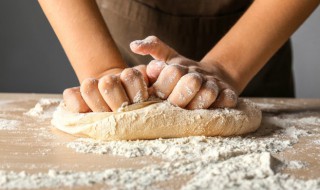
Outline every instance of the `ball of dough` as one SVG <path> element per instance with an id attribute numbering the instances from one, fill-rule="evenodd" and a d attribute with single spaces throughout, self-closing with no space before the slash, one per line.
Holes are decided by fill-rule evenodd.
<path id="1" fill-rule="evenodd" d="M 55 127 L 67 133 L 81 137 L 90 137 L 96 139 L 109 141 L 114 140 L 129 140 L 146 139 L 169 138 L 193 136 L 227 136 L 240 135 L 255 131 L 260 125 L 262 116 L 261 112 L 250 100 L 244 99 L 240 99 L 238 103 L 237 108 L 231 109 L 226 108 L 222 109 L 210 109 L 188 110 L 174 106 L 167 102 L 147 102 L 131 105 L 119 112 L 103 112 L 81 113 L 72 113 L 67 110 L 63 103 L 59 105 L 53 116 L 52 123 Z"/>

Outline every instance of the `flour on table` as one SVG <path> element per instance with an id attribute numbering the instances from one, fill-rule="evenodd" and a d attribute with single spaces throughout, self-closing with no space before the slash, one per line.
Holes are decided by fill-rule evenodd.
<path id="1" fill-rule="evenodd" d="M 285 162 L 286 167 L 290 169 L 301 169 L 306 167 L 307 165 L 308 167 L 308 164 L 304 162 L 297 160 L 292 160 L 294 161 Z"/>
<path id="2" fill-rule="evenodd" d="M 298 126 L 310 124 L 318 119 L 312 118 L 305 119 L 280 117 L 272 116 L 274 117 L 265 117 L 263 126 L 255 133 L 242 137 L 230 137 L 226 138 L 218 137 L 191 137 L 171 139 L 159 139 L 148 141 L 115 141 L 109 142 L 99 141 L 91 139 L 81 138 L 69 143 L 67 147 L 74 149 L 77 152 L 87 153 L 106 154 L 129 157 L 152 156 L 164 159 L 163 166 L 159 168 L 158 173 L 163 174 L 169 173 L 178 175 L 193 175 L 192 179 L 181 189 L 234 189 L 238 188 L 247 189 L 287 189 L 308 187 L 306 189 L 316 189 L 320 188 L 320 179 L 304 181 L 296 179 L 286 174 L 279 173 L 278 170 L 285 168 L 294 169 L 306 168 L 307 164 L 297 160 L 291 161 L 281 162 L 272 157 L 270 153 L 275 153 L 280 152 L 296 143 L 299 138 L 303 136 L 312 135 L 308 131 L 300 129 Z M 267 128 L 271 125 L 281 128 L 277 130 Z M 171 179 L 169 177 L 162 180 L 158 179 L 157 182 Z M 143 186 L 140 188 L 146 188 L 150 186 Z"/>
<path id="3" fill-rule="evenodd" d="M 276 173 L 273 165 L 274 159 L 268 152 L 262 152 L 235 156 L 217 163 L 215 159 L 200 159 L 192 161 L 187 159 L 176 162 L 166 162 L 162 164 L 146 166 L 140 169 L 111 169 L 89 172 L 83 172 L 61 171 L 50 170 L 46 173 L 41 173 L 31 174 L 24 172 L 12 172 L 0 171 L 0 187 L 11 189 L 14 188 L 52 188 L 82 186 L 90 186 L 96 184 L 104 184 L 113 189 L 149 189 L 153 186 L 153 189 L 159 189 L 155 183 L 166 181 L 178 176 L 193 175 L 192 179 L 185 185 L 181 188 L 186 190 L 193 189 L 285 189 L 316 189 L 320 188 L 320 180 L 308 180 L 306 181 L 295 179 L 285 174 Z"/>
<path id="4" fill-rule="evenodd" d="M 0 106 L 6 105 L 14 102 L 15 101 L 9 100 L 0 100 Z"/>
<path id="5" fill-rule="evenodd" d="M 0 118 L 0 130 L 16 130 L 21 123 L 20 121 L 16 120 L 12 120 Z"/>
<path id="6" fill-rule="evenodd" d="M 44 188 L 56 188 L 82 186 L 89 187 L 96 184 L 106 185 L 110 189 L 163 189 L 159 184 L 181 177 L 190 176 L 189 180 L 180 189 L 188 190 L 197 189 L 320 189 L 320 179 L 310 180 L 300 180 L 280 172 L 283 168 L 296 169 L 306 168 L 308 164 L 298 160 L 286 161 L 279 161 L 271 155 L 291 148 L 301 137 L 313 135 L 311 130 L 304 130 L 298 127 L 304 125 L 312 125 L 320 118 L 312 117 L 303 118 L 292 116 L 280 115 L 282 116 L 268 116 L 264 117 L 262 125 L 257 132 L 245 136 L 224 138 L 220 137 L 205 137 L 201 136 L 167 139 L 144 140 L 134 141 L 113 141 L 107 142 L 84 138 L 80 138 L 65 145 L 71 150 L 84 154 L 103 154 L 127 157 L 128 159 L 136 157 L 154 157 L 160 159 L 159 163 L 150 163 L 140 168 L 103 168 L 99 171 L 83 172 L 55 170 L 51 169 L 46 172 L 36 173 L 5 171 L 0 171 L 0 188 L 12 189 L 17 188 L 27 188 L 31 189 Z M 320 144 L 316 139 L 313 144 Z"/>
<path id="7" fill-rule="evenodd" d="M 50 99 L 42 98 L 44 99 L 40 99 L 38 103 L 36 104 L 34 108 L 30 109 L 29 111 L 25 113 L 25 115 L 33 117 L 45 119 L 46 118 L 51 118 L 54 111 L 61 101 L 61 99 Z"/>
<path id="8" fill-rule="evenodd" d="M 190 180 L 188 184 L 181 189 L 187 190 L 208 189 L 318 189 L 320 186 L 320 180 L 310 180 L 306 181 L 295 179 L 285 174 L 275 173 L 273 166 L 274 161 L 270 154 L 271 153 L 264 152 L 257 154 L 250 154 L 233 157 L 223 162 L 215 164 L 210 164 L 202 170 Z"/>
<path id="9" fill-rule="evenodd" d="M 275 105 L 270 103 L 255 103 L 257 102 L 253 103 L 261 109 L 264 110 L 268 109 L 272 109 L 275 108 Z"/>
<path id="10" fill-rule="evenodd" d="M 194 160 L 208 158 L 217 160 L 224 160 L 235 156 L 253 153 L 266 152 L 264 151 L 273 152 L 279 152 L 290 146 L 292 142 L 288 140 L 280 140 L 273 138 L 260 139 L 236 137 L 229 138 L 217 137 L 203 137 L 189 137 L 173 139 L 160 139 L 149 141 L 115 141 L 107 142 L 92 140 L 94 139 L 81 138 L 75 141 L 68 143 L 67 147 L 71 148 L 78 152 L 87 153 L 108 154 L 129 157 L 153 156 L 162 158 L 168 160 L 184 160 L 182 159 Z"/>
<path id="11" fill-rule="evenodd" d="M 320 145 L 320 140 L 315 140 L 312 142 L 316 145 Z"/>
<path id="12" fill-rule="evenodd" d="M 292 126 L 285 129 L 285 134 L 292 138 L 297 139 L 299 139 L 297 138 L 301 136 L 305 136 L 309 135 L 308 131 L 299 129 L 295 128 L 297 127 Z"/>
<path id="13" fill-rule="evenodd" d="M 320 118 L 318 117 L 303 117 L 299 114 L 293 114 L 287 115 L 285 114 L 278 117 L 276 116 L 269 117 L 267 118 L 269 123 L 275 124 L 281 127 L 287 128 L 285 127 L 295 126 L 300 124 L 307 125 L 315 125 L 319 123 L 320 123 Z"/>

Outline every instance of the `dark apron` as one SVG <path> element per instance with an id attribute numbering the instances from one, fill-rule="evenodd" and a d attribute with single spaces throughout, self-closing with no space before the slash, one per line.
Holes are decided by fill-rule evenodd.
<path id="1" fill-rule="evenodd" d="M 130 66 L 142 64 L 148 64 L 151 59 L 151 56 L 142 56 L 132 53 L 129 47 L 129 43 L 134 40 L 142 39 L 150 35 L 155 35 L 179 52 L 180 54 L 197 61 L 201 60 L 206 53 L 211 50 L 214 46 L 228 31 L 242 15 L 252 2 L 251 0 L 150 0 L 97 0 L 100 10 L 119 49 L 123 57 Z M 240 96 L 263 97 L 294 97 L 294 85 L 293 81 L 291 49 L 290 40 L 284 44 L 284 45 L 270 60 L 248 85 Z"/>

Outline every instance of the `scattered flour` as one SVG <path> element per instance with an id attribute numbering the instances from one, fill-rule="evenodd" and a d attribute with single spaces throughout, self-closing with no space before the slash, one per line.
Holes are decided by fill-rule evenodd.
<path id="1" fill-rule="evenodd" d="M 273 138 L 268 138 L 260 139 L 236 137 L 231 138 L 213 137 L 184 137 L 186 138 L 166 139 L 160 139 L 148 141 L 149 140 L 131 141 L 116 141 L 106 142 L 85 138 L 81 138 L 67 144 L 67 147 L 74 149 L 77 152 L 87 153 L 108 154 L 129 157 L 153 156 L 162 158 L 170 161 L 187 159 L 190 160 L 194 160 L 208 158 L 214 158 L 216 161 L 223 160 L 240 155 L 269 151 L 267 152 L 278 152 L 290 146 L 292 142 L 288 140 L 281 140 Z"/>
<path id="2" fill-rule="evenodd" d="M 7 105 L 7 104 L 14 103 L 14 101 L 10 100 L 0 100 L 0 106 Z"/>
<path id="3" fill-rule="evenodd" d="M 249 154 L 231 158 L 223 162 L 216 164 L 210 164 L 202 170 L 185 186 L 181 189 L 187 190 L 194 189 L 316 189 L 320 188 L 320 180 L 314 180 L 302 181 L 280 173 L 276 174 L 273 169 L 275 160 L 268 152 L 264 152 L 259 154 Z"/>
<path id="4" fill-rule="evenodd" d="M 261 109 L 264 110 L 271 109 L 275 108 L 275 105 L 270 103 L 255 103 L 257 102 L 253 103 Z"/>
<path id="5" fill-rule="evenodd" d="M 16 130 L 21 123 L 20 121 L 15 120 L 11 120 L 0 118 L 0 130 Z"/>
<path id="6" fill-rule="evenodd" d="M 320 145 L 320 140 L 315 140 L 312 142 L 316 145 Z"/>
<path id="7" fill-rule="evenodd" d="M 308 131 L 299 129 L 295 128 L 297 127 L 292 126 L 287 128 L 286 128 L 284 133 L 290 137 L 296 139 L 297 139 L 301 136 L 305 136 L 309 135 Z"/>
<path id="8" fill-rule="evenodd" d="M 312 135 L 309 131 L 300 129 L 299 125 L 312 125 L 316 122 L 319 122 L 319 118 L 313 117 L 302 118 L 270 116 L 264 118 L 263 124 L 257 132 L 246 136 L 225 138 L 219 137 L 192 137 L 169 139 L 143 140 L 137 141 L 118 141 L 106 142 L 83 138 L 78 139 L 67 144 L 68 148 L 80 153 L 104 154 L 122 156 L 129 158 L 138 157 L 155 157 L 161 159 L 158 164 L 150 164 L 140 168 L 110 168 L 90 172 L 60 171 L 52 170 L 42 173 L 34 173 L 6 171 L 0 171 L 0 188 L 12 189 L 17 188 L 27 188 L 31 189 L 44 188 L 57 188 L 61 187 L 90 186 L 96 184 L 102 184 L 114 189 L 161 189 L 163 184 L 170 180 L 174 180 L 178 177 L 191 176 L 190 180 L 186 182 L 184 186 L 178 188 L 187 190 L 194 189 L 320 189 L 320 179 L 314 180 L 300 180 L 279 172 L 282 168 L 297 169 L 304 168 L 308 164 L 297 160 L 282 163 L 271 155 L 291 147 L 301 136 Z M 60 101 L 41 101 L 28 114 L 39 117 L 44 117 L 53 105 L 57 105 Z M 315 143 L 320 144 L 316 139 Z"/>
<path id="9" fill-rule="evenodd" d="M 266 117 L 264 121 L 266 124 L 259 129 L 256 133 L 243 137 L 231 137 L 227 138 L 215 137 L 191 137 L 172 139 L 160 139 L 149 141 L 120 141 L 106 142 L 89 139 L 81 138 L 69 143 L 67 147 L 74 149 L 77 152 L 87 153 L 106 154 L 129 157 L 134 157 L 149 156 L 158 157 L 163 159 L 163 166 L 158 169 L 159 175 L 170 173 L 171 175 L 193 175 L 192 179 L 181 189 L 285 189 L 300 189 L 304 187 L 308 189 L 320 189 L 320 179 L 307 181 L 299 180 L 284 174 L 278 173 L 281 168 L 298 169 L 304 168 L 308 165 L 300 161 L 293 161 L 282 163 L 271 156 L 271 153 L 275 153 L 280 152 L 296 143 L 299 137 L 310 135 L 308 131 L 297 128 L 293 124 L 298 126 L 312 123 L 318 119 L 312 118 L 299 119 L 274 117 Z M 170 180 L 169 175 L 163 179 L 158 177 L 152 184 L 162 181 Z M 267 128 L 271 124 L 281 128 L 276 132 Z M 149 182 L 147 186 L 134 185 L 142 189 L 150 187 Z M 119 184 L 125 185 L 121 179 L 117 179 L 121 181 Z M 261 137 L 270 133 L 266 138 Z M 148 166 L 157 168 L 159 166 Z M 275 166 L 276 162 L 280 166 Z M 148 176 L 148 173 L 143 174 Z"/>
<path id="10" fill-rule="evenodd" d="M 164 182 L 180 176 L 193 175 L 193 178 L 181 189 L 300 189 L 304 188 L 309 189 L 320 189 L 320 180 L 308 180 L 306 181 L 295 179 L 285 174 L 275 173 L 273 167 L 274 158 L 267 152 L 258 153 L 248 154 L 232 157 L 230 159 L 222 160 L 218 163 L 213 159 L 184 160 L 176 162 L 167 162 L 157 165 L 152 165 L 137 169 L 108 169 L 100 171 L 86 172 L 58 171 L 50 170 L 46 173 L 41 173 L 31 174 L 24 172 L 12 172 L 0 171 L 0 187 L 9 189 L 16 188 L 49 188 L 83 186 L 90 186 L 96 184 L 104 184 L 115 189 L 157 189 L 157 183 Z"/>
<path id="11" fill-rule="evenodd" d="M 292 160 L 294 161 L 285 162 L 285 166 L 290 169 L 301 169 L 306 167 L 307 165 L 308 167 L 308 164 L 304 162 L 296 160 Z"/>
<path id="12" fill-rule="evenodd" d="M 52 114 L 61 101 L 61 99 L 48 99 L 42 98 L 44 99 L 40 99 L 38 103 L 36 104 L 34 108 L 30 109 L 29 111 L 24 114 L 28 116 L 44 119 L 53 117 L 52 116 Z"/>
<path id="13" fill-rule="evenodd" d="M 320 118 L 318 117 L 302 117 L 301 115 L 297 114 L 290 114 L 288 115 L 282 115 L 278 117 L 276 116 L 269 117 L 267 118 L 269 123 L 274 124 L 280 127 L 285 128 L 293 126 L 302 125 L 316 125 L 320 123 Z"/>
<path id="14" fill-rule="evenodd" d="M 298 122 L 301 122 L 308 125 L 315 125 L 320 123 L 320 118 L 318 117 L 306 117 L 298 119 Z"/>
<path id="15" fill-rule="evenodd" d="M 139 90 L 135 96 L 134 95 L 133 102 L 135 103 L 139 103 L 144 101 L 143 98 L 143 94 L 142 90 Z"/>

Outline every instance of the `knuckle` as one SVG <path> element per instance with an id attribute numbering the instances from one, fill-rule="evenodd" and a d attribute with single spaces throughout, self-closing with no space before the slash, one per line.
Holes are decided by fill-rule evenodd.
<path id="1" fill-rule="evenodd" d="M 145 39 L 145 40 L 157 43 L 158 41 L 159 43 L 159 38 L 153 35 L 149 36 Z"/>
<path id="2" fill-rule="evenodd" d="M 77 92 L 76 88 L 68 88 L 64 90 L 63 93 L 63 97 L 67 97 L 75 95 Z"/>
<path id="3" fill-rule="evenodd" d="M 131 83 L 135 80 L 135 76 L 133 71 L 132 68 L 127 68 L 123 70 L 120 75 L 120 78 L 124 85 L 129 84 L 127 83 Z"/>
<path id="4" fill-rule="evenodd" d="M 82 82 L 81 87 L 82 85 L 87 86 L 93 86 L 97 84 L 98 82 L 98 80 L 94 78 L 86 78 L 88 79 L 84 79 Z"/>
<path id="5" fill-rule="evenodd" d="M 188 86 L 199 87 L 201 86 L 203 80 L 200 74 L 196 73 L 189 73 L 185 75 L 181 78 L 181 82 L 182 80 L 185 84 L 186 85 Z"/>
<path id="6" fill-rule="evenodd" d="M 231 100 L 236 100 L 237 95 L 236 94 L 234 91 L 228 88 L 226 89 L 223 90 L 223 91 L 226 97 Z"/>
<path id="7" fill-rule="evenodd" d="M 88 79 L 84 79 L 82 82 L 81 87 L 80 86 L 81 91 L 85 91 L 87 93 L 91 92 L 90 91 L 95 89 L 98 83 L 98 80 L 93 78 L 86 78 Z"/>
<path id="8" fill-rule="evenodd" d="M 217 96 L 217 92 L 216 91 L 211 89 L 207 89 L 206 93 L 205 91 L 205 95 L 208 99 L 213 100 L 211 99 L 215 100 Z"/>
<path id="9" fill-rule="evenodd" d="M 160 61 L 157 60 L 151 60 L 148 65 L 155 65 Z"/>
<path id="10" fill-rule="evenodd" d="M 114 86 L 120 82 L 120 80 L 117 76 L 113 75 L 107 75 L 103 77 L 99 80 L 98 88 L 99 86 L 99 89 L 110 89 L 114 87 Z"/>
<path id="11" fill-rule="evenodd" d="M 137 69 L 131 68 L 127 68 L 123 70 L 120 76 L 121 78 L 126 79 L 131 78 L 135 78 L 142 75 Z"/>
<path id="12" fill-rule="evenodd" d="M 148 65 L 145 67 L 149 68 L 147 67 L 153 67 L 162 68 L 166 66 L 166 63 L 162 61 L 158 60 L 154 60 L 150 61 Z"/>
<path id="13" fill-rule="evenodd" d="M 138 65 L 133 68 L 134 69 L 135 69 L 139 71 L 140 72 L 147 69 L 145 68 L 148 66 L 144 65 Z"/>
<path id="14" fill-rule="evenodd" d="M 63 95 L 64 102 L 68 110 L 72 111 L 70 112 L 81 113 L 85 113 L 90 111 L 90 109 L 83 100 L 81 96 L 80 91 L 78 87 L 72 87 L 74 88 L 69 88 L 64 90 Z"/>
<path id="15" fill-rule="evenodd" d="M 147 70 L 153 69 L 158 66 L 157 63 L 157 61 L 155 60 L 151 60 L 153 61 L 150 61 L 146 67 Z"/>
<path id="16" fill-rule="evenodd" d="M 166 67 L 166 71 L 170 74 L 182 76 L 186 73 L 186 69 L 183 67 L 179 65 L 170 65 Z"/>
<path id="17" fill-rule="evenodd" d="M 214 92 L 216 95 L 218 93 L 219 89 L 218 85 L 213 81 L 207 81 L 206 83 L 205 81 L 204 88 L 209 90 L 210 92 Z"/>
<path id="18" fill-rule="evenodd" d="M 222 99 L 222 103 L 224 106 L 225 107 L 230 107 L 228 108 L 235 107 L 237 103 L 238 97 L 234 91 L 230 89 L 224 89 L 221 93 Z"/>
<path id="19" fill-rule="evenodd" d="M 193 81 L 202 82 L 202 76 L 198 73 L 189 73 L 184 76 L 189 80 Z"/>

